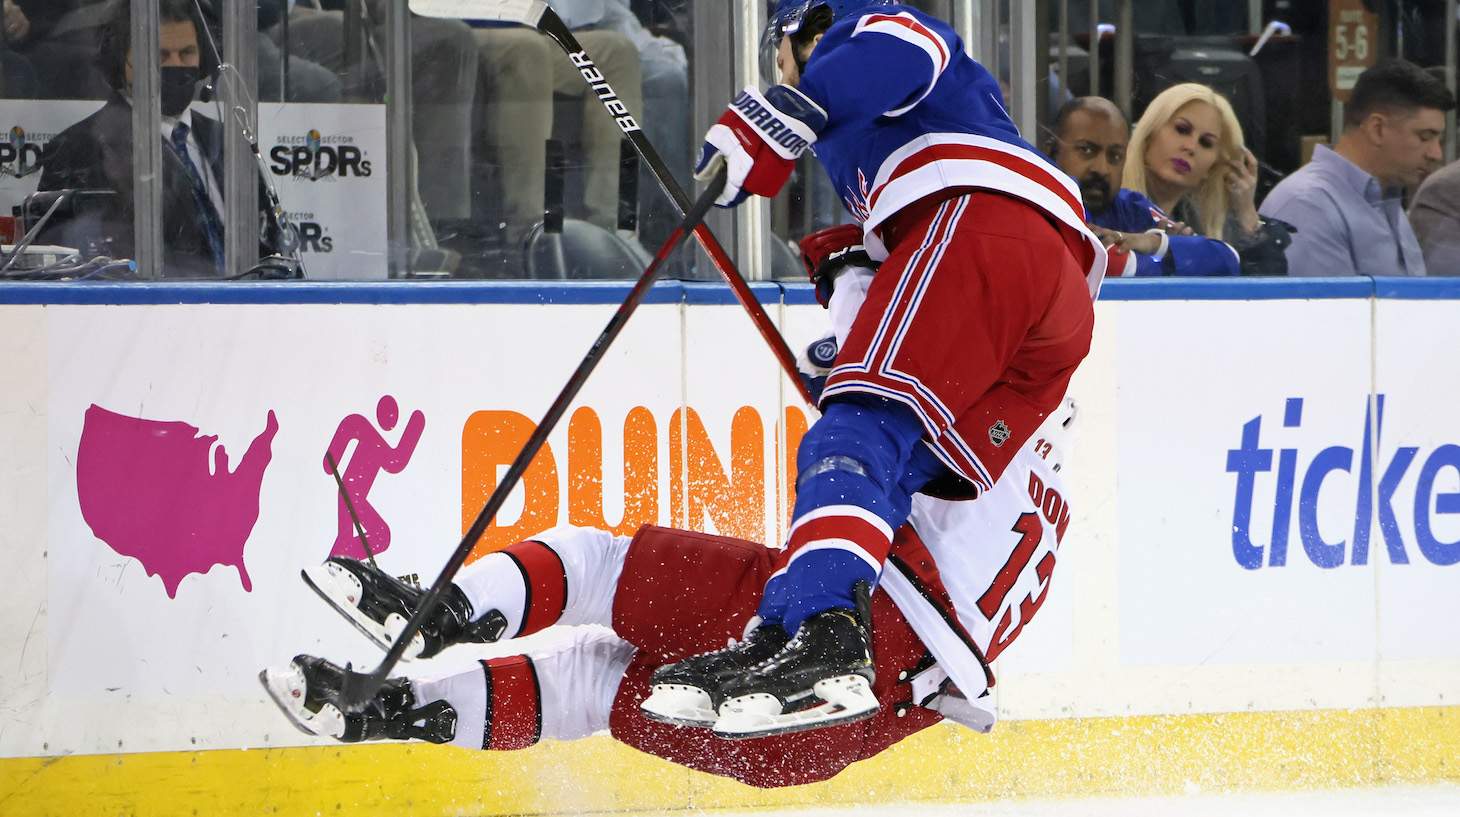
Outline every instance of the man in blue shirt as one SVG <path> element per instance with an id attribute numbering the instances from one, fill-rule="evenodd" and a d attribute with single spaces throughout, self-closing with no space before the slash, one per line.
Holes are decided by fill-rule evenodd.
<path id="1" fill-rule="evenodd" d="M 1174 222 L 1146 197 L 1135 191 L 1119 187 L 1129 140 L 1129 125 L 1123 113 L 1110 101 L 1101 97 L 1083 97 L 1066 102 L 1057 114 L 1044 152 L 1078 183 L 1090 225 L 1106 244 L 1115 249 L 1107 275 L 1138 276 L 1184 275 L 1239 275 L 1238 252 L 1220 240 L 1192 234 L 1190 227 Z"/>
<path id="2" fill-rule="evenodd" d="M 1357 80 L 1345 111 L 1344 130 L 1334 147 L 1318 146 L 1310 163 L 1279 182 L 1260 207 L 1261 215 L 1288 221 L 1298 229 L 1288 253 L 1290 276 L 1341 276 L 1345 275 L 1422 276 L 1427 273 L 1420 245 L 1403 209 L 1403 188 L 1415 189 L 1442 160 L 1441 136 L 1445 128 L 1445 112 L 1455 108 L 1454 99 L 1443 83 L 1411 62 L 1386 58 L 1365 71 Z"/>

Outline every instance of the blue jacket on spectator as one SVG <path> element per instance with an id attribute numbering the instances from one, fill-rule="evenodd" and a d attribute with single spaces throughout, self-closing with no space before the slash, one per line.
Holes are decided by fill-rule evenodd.
<path id="1" fill-rule="evenodd" d="M 1168 248 L 1163 257 L 1133 253 L 1136 262 L 1134 272 L 1126 271 L 1124 275 L 1149 276 L 1175 275 L 1190 276 L 1240 275 L 1240 261 L 1237 251 L 1225 242 L 1199 235 L 1167 235 Z M 1109 208 L 1090 219 L 1090 223 L 1108 229 L 1131 233 L 1163 229 L 1172 220 L 1139 191 L 1121 188 Z"/>

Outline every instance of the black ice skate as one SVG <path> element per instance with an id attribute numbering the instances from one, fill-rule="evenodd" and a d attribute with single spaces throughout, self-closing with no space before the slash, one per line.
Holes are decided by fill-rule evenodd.
<path id="1" fill-rule="evenodd" d="M 454 737 L 457 719 L 455 710 L 443 700 L 418 708 L 408 680 L 401 678 L 388 680 L 360 713 L 347 713 L 341 702 L 348 677 L 360 675 L 321 658 L 299 654 L 288 667 L 264 669 L 258 676 L 269 695 L 296 727 L 307 734 L 331 737 L 343 742 L 389 739 L 415 739 L 444 744 Z"/>
<path id="2" fill-rule="evenodd" d="M 404 583 L 375 567 L 351 558 L 334 556 L 321 565 L 305 568 L 300 572 L 304 581 L 329 604 L 381 647 L 389 649 L 416 611 L 425 592 Z M 434 615 L 427 618 L 402 655 L 406 659 L 431 657 L 450 645 L 458 643 L 489 643 L 498 640 L 506 626 L 506 617 L 494 609 L 474 620 L 471 605 L 458 587 L 450 585 L 441 595 Z"/>
<path id="3" fill-rule="evenodd" d="M 720 690 L 721 682 L 726 678 L 744 671 L 779 652 L 790 639 L 784 628 L 777 624 L 756 626 L 741 642 L 733 643 L 721 650 L 691 657 L 659 668 L 651 676 L 651 694 L 641 704 L 641 712 L 650 719 L 675 725 L 705 727 L 714 726 L 717 716 L 716 712 L 723 699 Z"/>
<path id="4" fill-rule="evenodd" d="M 871 687 L 875 677 L 869 630 L 862 622 L 871 618 L 849 608 L 836 608 L 808 617 L 782 651 L 752 668 L 724 680 L 721 687 L 723 698 L 713 730 L 718 737 L 738 739 L 785 734 L 858 721 L 875 716 L 879 706 Z"/>

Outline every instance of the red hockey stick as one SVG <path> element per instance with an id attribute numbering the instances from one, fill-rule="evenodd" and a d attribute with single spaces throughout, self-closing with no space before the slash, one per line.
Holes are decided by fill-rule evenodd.
<path id="1" fill-rule="evenodd" d="M 725 187 L 725 172 L 722 168 L 655 256 L 549 408 L 484 506 L 403 630 L 397 637 L 379 666 L 369 674 L 347 673 L 342 694 L 344 709 L 349 712 L 359 712 L 372 700 L 403 653 L 494 517 L 606 351 L 650 289 L 662 264 L 702 220 Z"/>
<path id="2" fill-rule="evenodd" d="M 635 116 L 619 98 L 606 77 L 587 54 L 555 11 L 539 0 L 409 0 L 410 10 L 420 16 L 467 20 L 490 20 L 515 23 L 535 28 L 551 38 L 560 45 L 608 112 L 615 120 L 681 214 L 687 213 L 692 203 L 641 130 Z M 817 405 L 799 376 L 794 354 L 741 275 L 707 226 L 701 223 L 694 228 L 694 234 L 715 266 L 747 312 L 786 374 L 809 405 Z"/>

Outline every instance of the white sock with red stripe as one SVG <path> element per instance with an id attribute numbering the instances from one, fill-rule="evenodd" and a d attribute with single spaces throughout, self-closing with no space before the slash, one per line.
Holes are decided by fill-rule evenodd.
<path id="1" fill-rule="evenodd" d="M 466 671 L 438 679 L 411 679 L 418 706 L 442 699 L 457 712 L 457 729 L 451 744 L 469 749 L 510 750 L 527 748 L 542 739 L 577 740 L 608 728 L 613 702 L 624 673 L 633 657 L 636 648 L 609 632 L 585 629 L 569 632 L 549 646 L 523 654 L 485 660 Z"/>
<path id="2" fill-rule="evenodd" d="M 488 555 L 461 570 L 454 582 L 462 591 L 478 614 L 495 609 L 507 618 L 506 638 L 528 635 L 554 625 L 611 624 L 613 597 L 631 539 L 594 529 L 561 527 Z"/>

